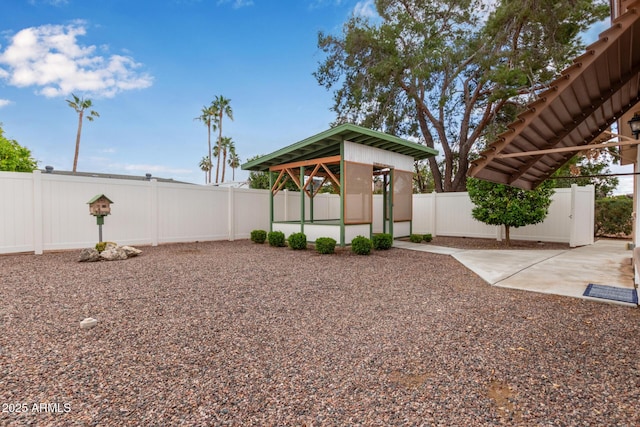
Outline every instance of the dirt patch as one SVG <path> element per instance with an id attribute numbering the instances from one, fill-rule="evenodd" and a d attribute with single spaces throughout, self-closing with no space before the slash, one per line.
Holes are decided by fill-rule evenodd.
<path id="1" fill-rule="evenodd" d="M 510 386 L 505 382 L 493 379 L 489 384 L 487 388 L 487 396 L 492 399 L 497 407 L 498 414 L 503 418 L 515 421 L 521 420 L 521 413 L 516 408 L 514 402 L 514 394 Z"/>
<path id="2" fill-rule="evenodd" d="M 498 241 L 494 239 L 458 237 L 435 236 L 430 243 L 422 243 L 427 244 L 464 249 L 524 249 L 528 250 L 537 249 L 570 249 L 570 245 L 566 243 L 520 240 L 511 240 L 511 246 L 506 246 L 506 241 Z M 410 241 L 408 238 L 400 240 Z"/>

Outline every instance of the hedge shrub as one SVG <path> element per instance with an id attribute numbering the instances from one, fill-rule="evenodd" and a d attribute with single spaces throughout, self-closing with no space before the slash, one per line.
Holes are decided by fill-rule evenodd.
<path id="1" fill-rule="evenodd" d="M 284 247 L 285 245 L 285 236 L 283 232 L 279 231 L 271 231 L 273 232 L 269 232 L 267 238 L 270 245 L 274 247 Z"/>
<path id="2" fill-rule="evenodd" d="M 595 209 L 595 232 L 597 236 L 629 236 L 632 232 L 632 222 L 633 202 L 632 198 L 623 195 L 597 199 Z"/>
<path id="3" fill-rule="evenodd" d="M 251 233 L 250 237 L 252 242 L 261 244 L 265 242 L 267 237 L 267 232 L 264 230 L 252 230 Z"/>
<path id="4" fill-rule="evenodd" d="M 315 244 L 316 251 L 321 254 L 331 254 L 335 253 L 336 240 L 332 238 L 328 237 L 321 237 L 316 239 Z"/>
<path id="5" fill-rule="evenodd" d="M 372 237 L 372 242 L 374 250 L 387 250 L 391 248 L 393 243 L 393 239 L 391 234 L 387 233 L 380 233 L 382 234 L 377 234 Z"/>
<path id="6" fill-rule="evenodd" d="M 423 236 L 423 240 L 426 242 L 431 242 L 433 238 L 432 235 L 433 234 L 426 234 Z"/>
<path id="7" fill-rule="evenodd" d="M 411 234 L 409 238 L 412 243 L 421 243 L 423 239 L 423 235 L 417 234 Z"/>
<path id="8" fill-rule="evenodd" d="M 307 239 L 305 234 L 301 232 L 297 232 L 299 233 L 293 233 L 289 236 L 288 241 L 289 247 L 290 247 L 295 250 L 302 250 L 307 248 Z"/>
<path id="9" fill-rule="evenodd" d="M 359 255 L 369 255 L 373 247 L 372 241 L 370 239 L 363 236 L 356 236 L 351 242 L 351 248 L 353 252 Z"/>

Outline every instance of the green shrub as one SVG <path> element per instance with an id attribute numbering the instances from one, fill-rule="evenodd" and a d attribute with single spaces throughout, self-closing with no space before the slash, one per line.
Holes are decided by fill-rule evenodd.
<path id="1" fill-rule="evenodd" d="M 321 254 L 331 254 L 335 253 L 336 240 L 332 238 L 328 237 L 321 237 L 315 240 L 315 245 L 316 251 Z"/>
<path id="2" fill-rule="evenodd" d="M 423 236 L 418 234 L 411 234 L 409 238 L 411 242 L 416 243 L 421 243 L 423 239 Z"/>
<path id="3" fill-rule="evenodd" d="M 426 242 L 431 242 L 433 238 L 432 235 L 433 234 L 427 234 L 423 235 L 423 240 Z"/>
<path id="4" fill-rule="evenodd" d="M 356 236 L 351 242 L 351 248 L 353 252 L 359 255 L 369 255 L 373 247 L 372 241 L 370 239 L 363 236 Z"/>
<path id="5" fill-rule="evenodd" d="M 95 245 L 95 249 L 100 253 L 104 251 L 107 247 L 107 245 L 113 246 L 117 246 L 117 244 L 113 242 L 100 242 Z"/>
<path id="6" fill-rule="evenodd" d="M 629 236 L 632 232 L 632 222 L 633 202 L 632 198 L 625 196 L 616 196 L 612 197 L 602 198 L 596 201 L 595 212 L 595 232 L 597 236 Z"/>
<path id="7" fill-rule="evenodd" d="M 285 245 L 285 236 L 283 232 L 279 231 L 273 231 L 268 233 L 268 237 L 267 238 L 270 245 L 274 247 L 284 247 Z"/>
<path id="8" fill-rule="evenodd" d="M 377 234 L 372 237 L 372 242 L 374 250 L 387 250 L 391 248 L 393 243 L 393 239 L 391 234 L 387 233 L 380 233 L 382 234 Z"/>
<path id="9" fill-rule="evenodd" d="M 252 231 L 251 232 L 251 240 L 252 242 L 261 244 L 265 242 L 267 237 L 267 232 L 264 230 L 254 230 Z"/>
<path id="10" fill-rule="evenodd" d="M 301 232 L 297 232 L 299 233 L 294 233 L 289 236 L 288 241 L 289 247 L 290 247 L 295 250 L 302 250 L 307 248 L 307 242 L 306 235 Z"/>

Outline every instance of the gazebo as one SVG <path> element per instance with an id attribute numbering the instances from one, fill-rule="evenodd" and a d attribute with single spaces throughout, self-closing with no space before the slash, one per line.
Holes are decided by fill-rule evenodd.
<path id="1" fill-rule="evenodd" d="M 295 232 L 304 232 L 310 242 L 320 237 L 332 237 L 343 246 L 359 235 L 372 237 L 373 232 L 374 209 L 373 204 L 374 184 L 382 193 L 383 203 L 382 214 L 383 231 L 397 237 L 410 234 L 412 217 L 412 185 L 414 161 L 438 155 L 436 150 L 404 139 L 351 124 L 342 124 L 244 164 L 241 169 L 268 173 L 270 190 L 270 230 L 281 231 L 287 236 Z M 299 214 L 295 220 L 284 220 L 274 216 L 274 199 L 286 184 L 287 180 L 294 182 L 300 193 Z M 314 199 L 324 185 L 332 185 L 339 197 L 339 207 L 332 210 L 333 215 L 315 216 Z"/>

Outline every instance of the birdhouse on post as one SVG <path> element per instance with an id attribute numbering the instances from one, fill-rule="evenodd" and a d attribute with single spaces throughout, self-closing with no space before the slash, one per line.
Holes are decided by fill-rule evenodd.
<path id="1" fill-rule="evenodd" d="M 99 242 L 102 242 L 102 226 L 104 223 L 104 217 L 111 213 L 110 205 L 113 203 L 109 198 L 103 194 L 100 194 L 95 196 L 86 203 L 89 204 L 90 214 L 96 217 L 99 228 Z"/>

